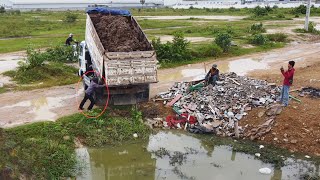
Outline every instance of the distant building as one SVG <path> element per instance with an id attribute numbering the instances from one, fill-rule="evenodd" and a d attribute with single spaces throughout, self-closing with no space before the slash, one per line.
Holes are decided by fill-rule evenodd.
<path id="1" fill-rule="evenodd" d="M 7 9 L 11 9 L 13 5 L 13 2 L 9 0 L 0 0 L 0 6 L 6 8 Z"/>
<path id="2" fill-rule="evenodd" d="M 140 0 L 46 0 L 42 1 L 32 0 L 0 0 L 0 5 L 2 4 L 4 6 L 11 9 L 30 10 L 40 9 L 47 10 L 81 10 L 85 9 L 90 6 L 97 5 L 97 6 L 120 7 L 142 7 L 142 3 L 141 5 Z M 143 7 L 155 7 L 163 6 L 163 0 L 145 0 Z"/>

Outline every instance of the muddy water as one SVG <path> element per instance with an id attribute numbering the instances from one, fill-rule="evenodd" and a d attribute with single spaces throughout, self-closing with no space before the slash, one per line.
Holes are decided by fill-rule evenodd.
<path id="1" fill-rule="evenodd" d="M 255 156 L 235 152 L 228 146 L 214 146 L 213 142 L 208 140 L 209 136 L 190 136 L 185 134 L 170 132 L 161 132 L 150 136 L 149 142 L 142 143 L 126 144 L 114 147 L 95 149 L 97 148 L 88 149 L 89 155 L 85 152 L 81 153 L 83 161 L 88 163 L 84 174 L 76 179 L 92 179 L 96 180 L 113 179 L 117 180 L 136 179 L 142 180 L 159 179 L 173 180 L 180 179 L 208 179 L 231 180 L 262 180 L 299 179 L 300 175 L 306 172 L 315 173 L 319 173 L 319 165 L 316 166 L 310 163 L 303 161 L 295 161 L 291 159 L 286 161 L 286 166 L 278 169 L 273 168 L 273 165 L 264 163 L 254 157 Z M 267 175 L 259 173 L 259 168 L 269 168 L 273 171 Z"/>
<path id="2" fill-rule="evenodd" d="M 23 110 L 14 116 L 20 120 L 15 119 L 14 123 L 12 120 L 11 115 L 7 115 L 5 120 L 0 118 L 0 127 L 11 127 L 16 125 L 20 125 L 22 123 L 20 119 L 22 119 L 26 122 L 31 121 L 54 121 L 57 117 L 59 113 L 58 109 L 62 108 L 70 104 L 71 106 L 70 101 L 74 100 L 75 98 L 83 93 L 83 88 L 76 93 L 68 95 L 46 96 L 40 96 L 30 100 L 21 101 L 15 104 L 3 106 L 0 106 L 0 114 L 7 114 L 4 112 L 9 112 L 17 109 L 18 108 Z M 76 105 L 72 105 L 72 108 L 76 109 Z"/>
<path id="3" fill-rule="evenodd" d="M 24 54 L 20 52 L 16 52 L 18 53 L 6 54 L 0 54 L 0 74 L 6 71 L 16 69 L 14 68 L 18 67 L 18 62 L 22 60 L 23 60 L 24 56 L 23 56 Z"/>

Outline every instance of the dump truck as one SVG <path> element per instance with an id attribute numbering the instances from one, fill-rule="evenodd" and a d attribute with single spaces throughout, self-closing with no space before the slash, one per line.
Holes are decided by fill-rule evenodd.
<path id="1" fill-rule="evenodd" d="M 90 80 L 94 77 L 98 77 L 101 83 L 105 80 L 109 91 L 105 88 L 98 89 L 94 96 L 98 105 L 104 105 L 107 99 L 109 104 L 120 105 L 135 104 L 139 102 L 148 101 L 149 97 L 150 84 L 158 82 L 157 75 L 157 59 L 154 49 L 134 17 L 127 10 L 123 10 L 102 8 L 97 8 L 87 11 L 85 36 L 85 40 L 79 44 L 79 75 L 83 77 L 83 83 L 85 90 L 90 83 Z"/>

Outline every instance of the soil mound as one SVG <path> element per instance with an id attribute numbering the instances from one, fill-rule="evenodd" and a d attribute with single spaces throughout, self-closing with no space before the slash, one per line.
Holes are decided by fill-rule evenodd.
<path id="1" fill-rule="evenodd" d="M 106 15 L 98 14 L 92 14 L 90 16 L 92 20 L 101 41 L 106 51 L 111 52 L 121 52 L 140 51 L 144 51 L 151 50 L 151 46 L 146 38 L 135 23 L 131 19 L 131 17 L 117 16 Z"/>

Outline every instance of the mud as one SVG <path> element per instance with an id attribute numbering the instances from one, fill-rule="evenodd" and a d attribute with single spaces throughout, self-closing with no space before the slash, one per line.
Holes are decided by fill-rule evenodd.
<path id="1" fill-rule="evenodd" d="M 90 16 L 102 43 L 106 51 L 111 52 L 119 52 L 142 51 L 146 51 L 152 49 L 150 44 L 146 38 L 136 24 L 132 21 L 131 17 L 115 16 L 104 15 L 98 14 L 92 14 Z"/>
<path id="2" fill-rule="evenodd" d="M 291 88 L 314 86 L 314 84 L 319 84 L 320 77 L 314 77 L 320 70 L 312 66 L 318 61 L 319 43 L 308 43 L 306 44 L 293 44 L 282 49 L 275 50 L 265 53 L 261 53 L 231 58 L 217 60 L 213 60 L 202 63 L 192 64 L 175 68 L 165 69 L 159 69 L 158 74 L 159 82 L 151 85 L 150 96 L 151 97 L 161 92 L 165 91 L 177 81 L 186 81 L 204 77 L 205 72 L 210 68 L 213 63 L 217 63 L 221 72 L 226 72 L 231 71 L 229 66 L 231 62 L 243 59 L 250 59 L 254 61 L 266 63 L 268 64 L 268 68 L 255 71 L 251 69 L 243 71 L 240 67 L 245 66 L 249 66 L 248 64 L 242 65 L 232 70 L 238 72 L 240 70 L 248 75 L 258 78 L 267 80 L 271 82 L 282 83 L 282 78 L 279 74 L 279 67 L 286 66 L 287 61 L 292 59 L 297 61 L 296 68 L 303 68 L 303 72 L 298 79 L 295 79 L 294 87 Z M 35 111 L 31 111 L 37 107 L 33 105 L 27 106 L 18 106 L 11 108 L 1 109 L 3 106 L 11 106 L 26 101 L 32 102 L 42 98 L 55 97 L 59 98 L 65 96 L 76 94 L 76 85 L 64 86 L 30 91 L 10 92 L 1 94 L 0 96 L 0 127 L 11 127 L 28 123 L 39 121 Z M 63 116 L 73 114 L 78 112 L 77 107 L 76 98 L 74 97 L 63 101 L 59 107 L 55 106 L 48 101 L 42 105 L 52 107 L 49 111 L 56 114 L 49 119 L 51 120 L 55 120 Z M 149 116 L 157 117 L 160 114 L 165 115 L 171 113 L 171 109 L 162 109 L 158 110 L 150 111 Z M 150 106 L 141 109 L 153 109 L 160 106 L 152 105 L 155 102 L 149 102 L 147 106 Z M 312 108 L 319 108 L 316 100 L 312 105 L 317 105 Z M 300 69 L 296 76 L 298 76 L 302 72 Z M 39 109 L 43 111 L 47 109 Z M 15 113 L 7 113 L 12 111 Z M 304 97 L 310 100 L 311 98 Z"/>

